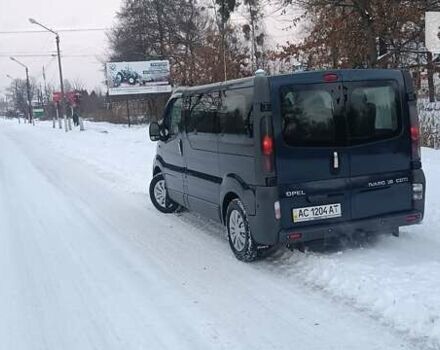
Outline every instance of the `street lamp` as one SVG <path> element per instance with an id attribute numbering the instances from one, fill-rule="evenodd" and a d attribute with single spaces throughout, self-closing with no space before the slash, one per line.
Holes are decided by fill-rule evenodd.
<path id="1" fill-rule="evenodd" d="M 61 60 L 60 49 L 60 38 L 58 33 L 51 29 L 45 26 L 34 19 L 33 18 L 29 18 L 29 23 L 37 25 L 54 34 L 55 34 L 56 38 L 57 54 L 58 58 L 59 74 L 60 81 L 61 97 L 61 107 L 64 118 L 65 131 L 67 132 L 68 131 L 67 120 L 65 104 L 65 97 L 63 79 Z"/>
<path id="2" fill-rule="evenodd" d="M 14 57 L 10 57 L 10 59 L 20 65 L 25 68 L 26 76 L 27 93 L 28 103 L 28 109 L 29 123 L 32 123 L 33 116 L 32 115 L 32 105 L 30 93 L 30 87 L 29 76 L 28 67 L 24 64 L 15 58 Z"/>

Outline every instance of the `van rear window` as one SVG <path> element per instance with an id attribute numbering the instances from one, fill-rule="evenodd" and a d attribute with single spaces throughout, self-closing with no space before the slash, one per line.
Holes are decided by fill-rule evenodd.
<path id="1" fill-rule="evenodd" d="M 357 145 L 391 138 L 398 135 L 402 128 L 402 122 L 399 97 L 395 83 L 386 81 L 380 82 L 357 82 L 344 84 L 343 89 L 326 88 L 320 85 L 302 86 L 288 86 L 281 88 L 281 102 L 282 132 L 285 143 L 290 146 L 307 147 L 325 147 Z"/>
<path id="2" fill-rule="evenodd" d="M 347 113 L 347 120 L 350 144 L 358 144 L 385 139 L 392 137 L 399 133 L 399 121 L 398 102 L 397 95 L 393 86 L 389 85 L 383 86 L 374 86 L 354 87 L 351 92 L 349 105 Z"/>
<path id="3" fill-rule="evenodd" d="M 333 146 L 337 144 L 335 125 L 335 109 L 333 97 L 327 90 L 311 89 L 307 90 L 290 88 L 282 89 L 281 104 L 283 135 L 286 144 L 294 146 Z"/>

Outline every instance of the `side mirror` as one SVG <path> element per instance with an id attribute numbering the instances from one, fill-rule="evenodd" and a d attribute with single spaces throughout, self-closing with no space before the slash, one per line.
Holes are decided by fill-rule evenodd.
<path id="1" fill-rule="evenodd" d="M 159 141 L 161 138 L 161 130 L 160 125 L 156 122 L 151 122 L 149 128 L 149 134 L 151 141 Z"/>

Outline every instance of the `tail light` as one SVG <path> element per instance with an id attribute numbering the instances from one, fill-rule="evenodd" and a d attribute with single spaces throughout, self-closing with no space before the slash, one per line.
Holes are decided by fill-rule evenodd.
<path id="1" fill-rule="evenodd" d="M 262 149 L 263 155 L 267 156 L 271 156 L 273 153 L 273 138 L 270 136 L 266 135 L 263 137 L 262 144 Z"/>
<path id="2" fill-rule="evenodd" d="M 420 221 L 421 217 L 421 215 L 419 214 L 410 214 L 405 217 L 405 221 L 408 223 L 413 223 L 419 221 Z"/>
<path id="3" fill-rule="evenodd" d="M 333 82 L 338 81 L 339 78 L 337 74 L 333 73 L 327 73 L 325 74 L 324 74 L 323 78 L 324 82 Z"/>
<path id="4" fill-rule="evenodd" d="M 274 159 L 275 147 L 274 142 L 272 125 L 270 117 L 264 117 L 261 121 L 260 127 L 261 133 L 261 146 L 262 156 L 263 170 L 268 173 L 274 172 Z"/>
<path id="5" fill-rule="evenodd" d="M 289 233 L 288 236 L 288 240 L 294 241 L 299 240 L 302 238 L 302 233 L 298 232 L 292 232 L 294 233 Z"/>
<path id="6" fill-rule="evenodd" d="M 421 158 L 421 141 L 419 123 L 416 106 L 414 101 L 410 101 L 409 105 L 410 107 L 410 132 L 412 148 L 412 163 L 415 168 L 420 168 L 421 166 L 420 162 Z"/>
<path id="7" fill-rule="evenodd" d="M 421 155 L 420 136 L 420 131 L 418 125 L 416 126 L 411 126 L 411 130 L 412 150 L 412 159 L 416 161 L 420 161 Z"/>

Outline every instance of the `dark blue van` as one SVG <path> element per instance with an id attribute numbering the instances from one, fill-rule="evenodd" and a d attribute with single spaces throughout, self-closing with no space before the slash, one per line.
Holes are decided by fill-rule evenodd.
<path id="1" fill-rule="evenodd" d="M 420 157 L 420 138 L 415 94 L 409 73 L 401 70 L 337 70 L 295 73 L 286 75 L 270 76 L 260 73 L 253 77 L 209 85 L 177 89 L 170 98 L 162 122 L 150 124 L 150 139 L 158 142 L 150 190 L 151 201 L 161 212 L 170 213 L 184 207 L 224 223 L 227 228 L 231 248 L 237 258 L 244 261 L 253 261 L 269 249 L 282 244 L 299 245 L 305 242 L 361 232 L 369 233 L 388 232 L 398 235 L 399 227 L 422 222 L 424 211 L 425 180 Z"/>

